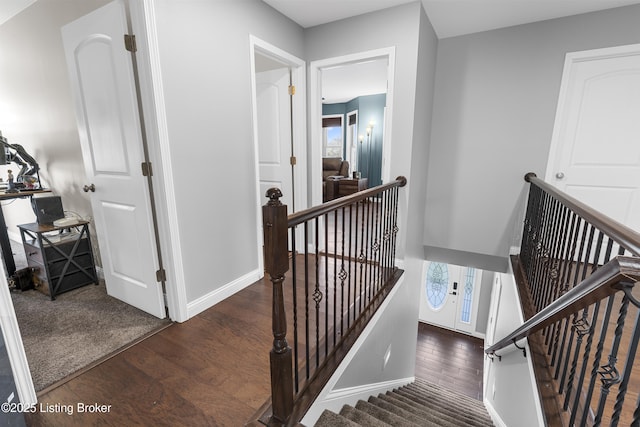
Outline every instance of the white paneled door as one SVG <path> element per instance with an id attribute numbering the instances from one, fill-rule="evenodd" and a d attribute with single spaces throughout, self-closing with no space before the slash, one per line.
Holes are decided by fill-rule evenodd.
<path id="1" fill-rule="evenodd" d="M 546 180 L 576 198 L 629 227 L 640 230 L 640 45 L 629 45 L 567 54 L 558 105 L 552 143 L 546 175 Z"/>
<path id="2" fill-rule="evenodd" d="M 161 284 L 157 281 L 158 259 L 147 178 L 143 176 L 141 165 L 145 160 L 132 57 L 125 48 L 124 35 L 129 33 L 124 1 L 115 1 L 63 27 L 63 39 L 75 102 L 78 127 L 86 174 L 87 184 L 95 191 L 89 191 L 107 291 L 110 295 L 160 318 L 165 318 L 165 307 Z"/>
<path id="3" fill-rule="evenodd" d="M 260 193 L 263 197 L 269 188 L 275 187 L 280 188 L 283 194 L 281 201 L 288 206 L 289 213 L 293 212 L 293 202 L 294 198 L 292 180 L 292 171 L 290 161 L 292 155 L 291 138 L 291 110 L 289 90 L 290 78 L 290 72 L 288 67 L 284 67 L 266 71 L 256 72 L 256 90 L 259 166 Z"/>

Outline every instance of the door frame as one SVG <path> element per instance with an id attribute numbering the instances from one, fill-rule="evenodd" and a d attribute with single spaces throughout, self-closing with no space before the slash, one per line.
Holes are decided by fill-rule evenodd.
<path id="1" fill-rule="evenodd" d="M 142 2 L 127 0 L 131 23 L 131 28 L 136 37 L 138 48 L 136 53 L 140 86 L 140 92 L 149 152 L 149 161 L 153 164 L 154 190 L 158 228 L 158 237 L 162 251 L 163 261 L 166 277 L 165 283 L 166 297 L 165 303 L 172 321 L 183 322 L 189 319 L 186 288 L 178 224 L 177 202 L 172 169 L 169 137 L 163 86 L 161 78 L 160 58 L 155 13 L 155 0 L 142 0 Z"/>
<path id="2" fill-rule="evenodd" d="M 251 34 L 249 34 L 249 43 L 251 90 L 252 118 L 254 149 L 254 165 L 256 189 L 256 221 L 258 270 L 262 278 L 264 274 L 262 214 L 262 207 L 267 201 L 264 194 L 260 194 L 259 171 L 259 156 L 257 94 L 255 58 L 256 53 L 272 58 L 290 68 L 291 72 L 292 84 L 295 88 L 295 93 L 293 97 L 292 114 L 292 133 L 294 154 L 296 158 L 296 167 L 293 168 L 294 196 L 296 203 L 296 210 L 304 210 L 307 206 L 307 168 L 306 127 L 306 62 L 299 58 Z"/>
<path id="3" fill-rule="evenodd" d="M 482 278 L 483 270 L 476 267 L 454 264 L 444 261 L 423 260 L 420 287 L 419 321 L 439 327 L 467 335 L 483 339 L 485 338 L 485 334 L 477 332 L 477 323 L 482 285 Z M 427 319 L 423 315 L 423 309 L 431 311 L 430 304 L 427 300 L 425 287 L 426 283 L 429 265 L 433 263 L 441 263 L 447 266 L 449 274 L 448 278 L 451 283 L 457 281 L 458 285 L 455 297 L 456 298 L 452 324 L 448 325 L 437 323 Z M 460 320 L 464 303 L 463 299 L 467 273 L 470 268 L 474 268 L 474 285 L 471 305 L 472 309 L 469 323 L 465 323 Z M 440 312 L 449 301 L 451 289 L 448 289 L 446 299 L 440 309 L 433 311 Z M 454 266 L 458 273 L 452 279 L 451 272 Z M 463 326 L 468 325 L 468 328 Z"/>
<path id="4" fill-rule="evenodd" d="M 559 151 L 564 143 L 561 138 L 563 130 L 566 125 L 566 109 L 567 95 L 570 90 L 573 83 L 573 66 L 578 63 L 588 61 L 636 54 L 640 54 L 640 44 L 631 44 L 626 45 L 572 52 L 567 53 L 565 57 L 560 89 L 558 98 L 553 130 L 545 174 L 545 181 L 552 184 L 556 182 L 555 176 L 560 160 Z"/>
<path id="5" fill-rule="evenodd" d="M 311 202 L 313 206 L 322 204 L 322 183 L 320 178 L 322 174 L 322 80 L 321 75 L 322 69 L 386 57 L 388 61 L 386 103 L 387 107 L 384 119 L 384 128 L 381 176 L 383 182 L 388 182 L 390 178 L 390 162 L 394 89 L 395 47 L 388 47 L 319 60 L 310 62 L 310 127 L 311 131 L 310 148 L 311 152 L 309 156 L 312 180 L 310 184 L 311 192 Z"/>

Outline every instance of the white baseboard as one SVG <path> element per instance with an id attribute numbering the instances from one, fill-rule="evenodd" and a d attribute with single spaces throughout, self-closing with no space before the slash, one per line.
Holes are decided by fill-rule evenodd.
<path id="1" fill-rule="evenodd" d="M 262 277 L 263 277 L 258 269 L 244 275 L 225 285 L 187 304 L 187 317 L 191 318 L 238 292 L 250 285 L 254 283 Z"/>

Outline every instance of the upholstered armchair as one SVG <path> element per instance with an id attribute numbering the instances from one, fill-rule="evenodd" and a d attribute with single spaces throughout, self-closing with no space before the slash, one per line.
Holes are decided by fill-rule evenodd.
<path id="1" fill-rule="evenodd" d="M 341 178 L 348 177 L 349 169 L 349 163 L 341 158 L 322 158 L 323 168 L 322 169 L 323 189 L 323 202 L 331 200 L 335 197 L 335 181 Z"/>

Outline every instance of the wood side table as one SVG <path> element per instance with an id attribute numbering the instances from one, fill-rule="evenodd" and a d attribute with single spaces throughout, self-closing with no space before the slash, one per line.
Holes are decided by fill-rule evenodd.
<path id="1" fill-rule="evenodd" d="M 345 178 L 338 181 L 338 197 L 342 197 L 353 194 L 360 191 L 368 189 L 368 178 Z"/>
<path id="2" fill-rule="evenodd" d="M 37 289 L 50 296 L 53 301 L 56 295 L 89 284 L 98 284 L 88 226 L 88 221 L 79 221 L 75 224 L 59 227 L 36 223 L 17 225 L 20 230 L 28 265 L 36 269 L 33 278 Z M 66 235 L 60 234 L 51 235 L 51 232 L 59 232 L 74 228 L 77 232 Z"/>

